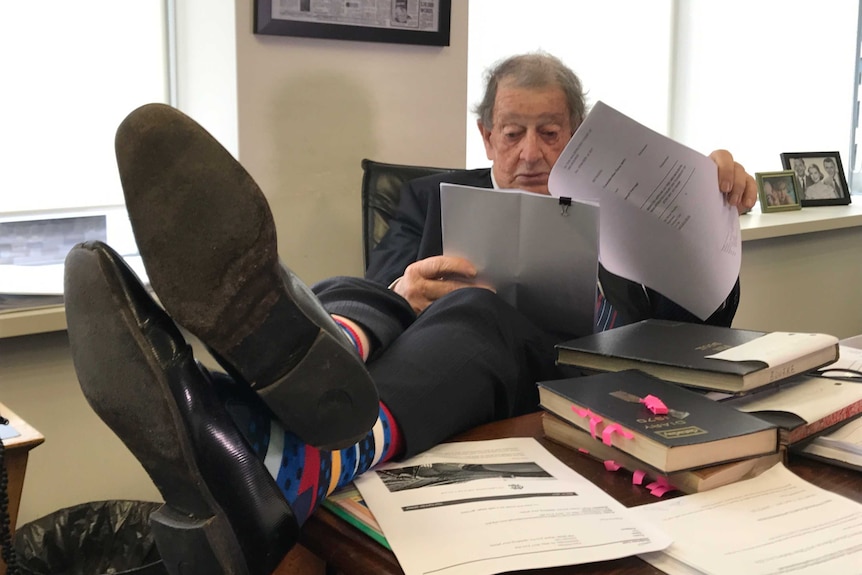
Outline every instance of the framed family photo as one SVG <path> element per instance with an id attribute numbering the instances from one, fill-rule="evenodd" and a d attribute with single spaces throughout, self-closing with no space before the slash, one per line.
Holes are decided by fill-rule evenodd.
<path id="1" fill-rule="evenodd" d="M 755 174 L 758 188 L 758 193 L 762 212 L 766 213 L 801 209 L 801 205 L 795 179 L 795 174 L 793 170 L 786 170 L 773 172 L 761 172 Z"/>
<path id="2" fill-rule="evenodd" d="M 802 207 L 837 205 L 847 205 L 851 202 L 849 190 L 839 152 L 816 152 L 780 153 L 783 168 L 793 172 L 796 187 Z"/>

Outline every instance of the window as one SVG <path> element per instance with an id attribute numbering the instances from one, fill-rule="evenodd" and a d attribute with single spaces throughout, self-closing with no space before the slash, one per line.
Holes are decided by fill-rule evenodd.
<path id="1" fill-rule="evenodd" d="M 468 107 L 472 107 L 482 97 L 482 71 L 501 57 L 541 48 L 558 56 L 581 77 L 590 103 L 601 100 L 640 122 L 704 153 L 725 147 L 751 172 L 781 170 L 780 152 L 839 150 L 846 171 L 861 170 L 862 160 L 852 158 L 854 91 L 858 44 L 859 0 L 844 0 L 818 4 L 810 0 L 697 0 L 573 2 L 534 0 L 528 4 L 511 0 L 470 0 L 468 63 Z M 468 115 L 467 167 L 488 165 L 472 113 Z M 862 180 L 854 186 L 862 191 Z"/>
<path id="2" fill-rule="evenodd" d="M 0 73 L 3 79 L 0 94 L 0 190 L 0 219 L 36 221 L 47 216 L 66 216 L 99 207 L 103 215 L 115 206 L 120 219 L 124 219 L 123 200 L 113 147 L 115 128 L 132 109 L 147 102 L 168 102 L 169 94 L 166 0 L 85 0 L 78 2 L 47 0 L 43 2 L 0 2 Z M 121 251 L 130 245 L 131 235 L 113 241 Z M 109 214 L 108 233 L 116 226 Z"/>

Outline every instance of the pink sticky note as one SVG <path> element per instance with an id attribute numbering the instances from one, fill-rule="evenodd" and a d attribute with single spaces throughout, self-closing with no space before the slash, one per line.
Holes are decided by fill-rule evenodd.
<path id="1" fill-rule="evenodd" d="M 666 414 L 668 413 L 668 409 L 662 400 L 652 395 L 648 395 L 640 401 L 653 413 L 659 415 Z"/>
<path id="2" fill-rule="evenodd" d="M 602 422 L 602 418 L 594 414 L 590 414 L 590 432 L 592 437 L 596 440 L 597 425 Z"/>
<path id="3" fill-rule="evenodd" d="M 657 497 L 661 497 L 668 492 L 676 489 L 672 485 L 666 484 L 650 490 L 651 494 Z"/>
<path id="4" fill-rule="evenodd" d="M 619 424 L 612 424 L 605 427 L 602 432 L 602 442 L 607 445 L 612 446 L 612 434 L 620 428 Z"/>
<path id="5" fill-rule="evenodd" d="M 642 470 L 634 470 L 632 477 L 632 483 L 635 485 L 641 485 L 646 475 L 646 472 Z"/>
<path id="6" fill-rule="evenodd" d="M 580 408 L 576 408 L 573 404 L 571 407 L 572 411 L 581 417 L 587 417 L 589 416 L 591 412 L 587 409 Z"/>
<path id="7" fill-rule="evenodd" d="M 590 453 L 589 450 L 583 448 L 579 448 L 578 451 L 585 454 L 589 454 Z"/>
<path id="8" fill-rule="evenodd" d="M 604 465 L 607 471 L 615 471 L 619 470 L 621 466 L 612 460 L 604 460 Z"/>

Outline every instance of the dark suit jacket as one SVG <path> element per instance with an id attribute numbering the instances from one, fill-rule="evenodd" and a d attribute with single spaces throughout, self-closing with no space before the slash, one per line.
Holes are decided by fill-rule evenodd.
<path id="1" fill-rule="evenodd" d="M 398 211 L 390 223 L 390 228 L 370 256 L 365 278 L 387 285 L 402 275 L 407 266 L 416 261 L 443 253 L 439 184 L 443 182 L 488 188 L 492 187 L 491 172 L 490 168 L 481 169 L 451 172 L 420 178 L 406 183 L 402 189 Z M 672 320 L 701 323 L 698 318 L 677 304 L 653 290 L 631 281 L 612 274 L 600 266 L 599 277 L 604 294 L 619 315 L 617 326 L 651 317 Z M 739 302 L 739 283 L 738 280 L 727 300 L 706 322 L 711 324 L 730 326 Z"/>

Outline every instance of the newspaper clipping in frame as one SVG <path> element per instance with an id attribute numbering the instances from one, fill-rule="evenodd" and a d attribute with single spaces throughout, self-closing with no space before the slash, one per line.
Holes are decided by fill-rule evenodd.
<path id="1" fill-rule="evenodd" d="M 437 32 L 439 27 L 439 0 L 276 0 L 272 3 L 273 19 L 307 22 L 392 29 L 409 29 L 419 31 Z"/>

